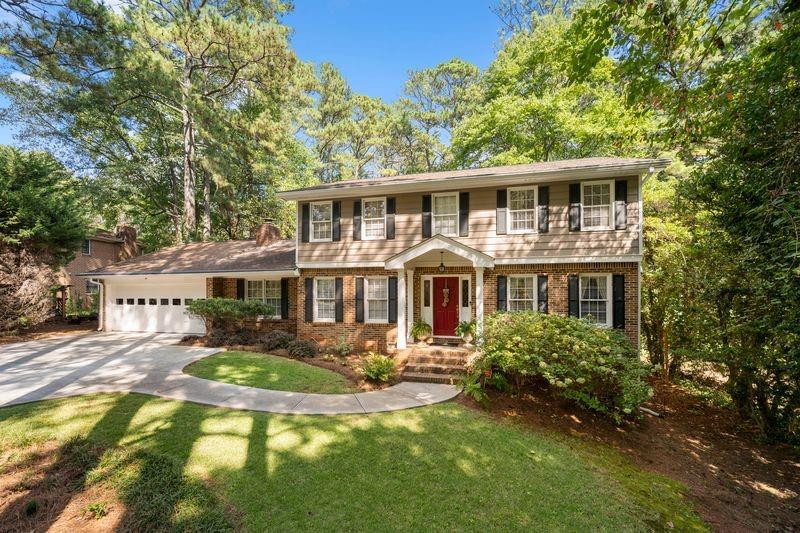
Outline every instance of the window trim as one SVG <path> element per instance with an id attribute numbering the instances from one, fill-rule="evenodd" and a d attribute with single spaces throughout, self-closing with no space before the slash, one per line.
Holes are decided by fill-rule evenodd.
<path id="1" fill-rule="evenodd" d="M 510 280 L 514 278 L 534 278 L 533 295 L 533 311 L 538 311 L 538 274 L 515 274 L 507 276 L 506 301 L 506 308 L 508 312 L 519 312 L 517 311 L 512 311 L 510 303 L 512 301 L 511 294 L 511 287 Z M 526 301 L 528 300 L 515 299 L 515 301 Z"/>
<path id="2" fill-rule="evenodd" d="M 603 231 L 614 230 L 614 213 L 615 191 L 615 185 L 614 180 L 595 180 L 580 182 L 581 217 L 581 231 Z M 608 205 L 609 222 L 607 226 L 590 226 L 586 225 L 584 220 L 586 211 L 585 207 L 584 192 L 586 185 L 609 185 L 609 207 Z"/>
<path id="3" fill-rule="evenodd" d="M 313 323 L 335 323 L 336 318 L 318 318 L 318 309 L 317 304 L 318 300 L 317 295 L 318 280 L 331 280 L 334 284 L 334 296 L 332 299 L 334 302 L 334 307 L 336 302 L 335 287 L 335 277 L 331 276 L 323 276 L 319 277 L 314 277 L 312 301 L 313 305 Z"/>
<path id="4" fill-rule="evenodd" d="M 364 276 L 364 322 L 374 324 L 388 324 L 389 295 L 388 276 Z M 386 296 L 385 300 L 387 303 L 387 319 L 369 319 L 369 286 L 370 280 L 376 280 L 381 279 L 386 281 Z"/>
<path id="5" fill-rule="evenodd" d="M 82 255 L 89 256 L 93 255 L 92 254 L 92 243 L 91 239 L 85 239 L 85 242 L 88 243 L 88 251 L 84 252 L 83 249 L 83 242 L 81 245 L 81 251 Z"/>
<path id="6" fill-rule="evenodd" d="M 244 299 L 247 301 L 260 301 L 266 303 L 266 282 L 278 282 L 279 290 L 280 291 L 280 279 L 263 279 L 245 279 L 245 290 Z M 261 315 L 258 318 L 262 319 L 277 320 L 281 319 L 281 311 L 282 299 L 279 291 L 278 303 L 279 303 L 275 311 L 277 313 L 271 316 Z M 261 283 L 261 294 L 260 298 L 252 297 L 249 296 L 250 288 L 250 284 L 255 282 Z"/>
<path id="7" fill-rule="evenodd" d="M 361 208 L 362 212 L 361 217 L 361 240 L 386 240 L 387 236 L 387 197 L 383 196 L 384 197 L 379 197 L 361 198 Z M 366 202 L 375 202 L 379 201 L 383 202 L 384 209 L 383 224 L 383 235 L 380 237 L 371 237 L 366 235 L 366 222 L 367 218 L 365 214 L 366 210 L 365 206 Z M 371 218 L 368 220 L 380 220 L 377 218 Z"/>
<path id="8" fill-rule="evenodd" d="M 460 196 L 460 191 L 450 191 L 452 192 L 437 193 L 431 194 L 431 232 L 432 236 L 441 235 L 448 237 L 458 237 L 459 235 Z M 450 196 L 454 196 L 456 200 L 456 209 L 454 215 L 456 217 L 456 221 L 454 233 L 450 234 L 446 234 L 436 231 L 436 218 L 437 216 L 435 210 L 436 203 L 435 198 L 448 197 Z M 447 215 L 437 215 L 440 216 L 454 216 L 449 214 Z"/>
<path id="9" fill-rule="evenodd" d="M 527 185 L 529 186 L 508 187 L 506 194 L 507 218 L 507 234 L 534 234 L 538 232 L 538 185 Z M 532 189 L 534 192 L 534 205 L 533 209 L 517 210 L 511 210 L 511 200 L 510 196 L 512 191 L 529 190 Z M 533 229 L 516 230 L 512 229 L 513 223 L 512 225 L 511 213 L 514 211 L 520 212 L 523 211 L 533 211 Z"/>
<path id="10" fill-rule="evenodd" d="M 333 216 L 332 201 L 309 202 L 309 242 L 332 242 L 333 232 Z M 313 218 L 314 205 L 326 205 L 330 207 L 330 216 L 328 220 L 331 230 L 331 236 L 323 239 L 314 238 L 314 226 L 315 222 Z M 320 223 L 325 221 L 316 221 Z"/>
<path id="11" fill-rule="evenodd" d="M 89 295 L 94 294 L 99 294 L 100 288 L 100 283 L 91 278 L 86 278 L 84 285 L 84 290 L 85 294 Z M 89 289 L 89 285 L 94 286 L 94 290 L 90 291 Z"/>
<path id="12" fill-rule="evenodd" d="M 605 323 L 598 322 L 594 322 L 594 324 L 600 327 L 611 328 L 613 325 L 613 313 L 612 274 L 608 273 L 585 273 L 579 275 L 578 292 L 578 317 L 582 319 L 581 304 L 584 301 L 582 297 L 582 291 L 583 279 L 593 277 L 602 278 L 600 277 L 605 277 L 606 281 L 606 319 Z"/>

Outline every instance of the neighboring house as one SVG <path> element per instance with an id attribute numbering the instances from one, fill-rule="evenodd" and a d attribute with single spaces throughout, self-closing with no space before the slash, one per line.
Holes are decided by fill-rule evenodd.
<path id="1" fill-rule="evenodd" d="M 99 291 L 99 283 L 91 278 L 79 276 L 82 273 L 100 268 L 140 254 L 140 248 L 136 240 L 136 229 L 122 225 L 115 233 L 104 229 L 93 229 L 91 234 L 82 244 L 80 250 L 77 250 L 74 259 L 61 269 L 58 276 L 60 284 L 67 287 L 66 297 L 74 299 L 80 298 L 84 303 L 88 296 Z"/>
<path id="2" fill-rule="evenodd" d="M 280 327 L 297 333 L 298 337 L 329 344 L 343 336 L 359 349 L 383 350 L 406 347 L 411 323 L 420 318 L 431 325 L 435 336 L 452 337 L 459 321 L 475 319 L 480 327 L 486 313 L 527 309 L 591 318 L 604 326 L 623 330 L 635 344 L 639 335 L 639 285 L 642 250 L 641 190 L 644 177 L 665 167 L 669 161 L 649 159 L 593 158 L 521 165 L 440 172 L 331 183 L 279 193 L 281 198 L 297 202 L 297 233 L 295 241 L 280 240 L 275 227 L 262 225 L 253 240 L 187 244 L 86 273 L 100 280 L 105 287 L 103 327 L 110 330 L 202 332 L 202 324 L 183 313 L 187 299 L 219 296 L 262 299 L 274 305 L 276 316 L 262 318 L 259 327 Z"/>

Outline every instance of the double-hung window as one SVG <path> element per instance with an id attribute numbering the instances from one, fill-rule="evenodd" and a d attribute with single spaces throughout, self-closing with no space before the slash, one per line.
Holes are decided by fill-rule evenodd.
<path id="1" fill-rule="evenodd" d="M 536 276 L 508 276 L 508 305 L 507 307 L 509 311 L 532 311 L 537 309 L 536 299 L 537 285 L 537 280 Z"/>
<path id="2" fill-rule="evenodd" d="M 82 242 L 81 251 L 83 255 L 91 255 L 91 240 L 87 239 L 86 239 Z"/>
<path id="3" fill-rule="evenodd" d="M 441 234 L 447 236 L 458 236 L 458 193 L 448 193 L 446 194 L 436 194 L 432 196 L 432 204 L 433 234 Z"/>
<path id="4" fill-rule="evenodd" d="M 335 284 L 335 278 L 315 278 L 314 283 L 314 320 L 317 322 L 334 322 L 336 318 L 336 314 L 335 307 L 336 303 Z"/>
<path id="5" fill-rule="evenodd" d="M 588 230 L 602 230 L 613 229 L 612 224 L 613 218 L 612 214 L 613 204 L 613 182 L 609 181 L 602 182 L 592 182 L 582 183 L 581 188 L 581 201 L 582 205 L 581 214 L 582 218 L 581 223 L 581 229 Z"/>
<path id="6" fill-rule="evenodd" d="M 579 279 L 580 285 L 579 289 L 580 299 L 580 317 L 588 319 L 600 325 L 610 325 L 610 320 L 611 316 L 610 307 L 609 288 L 610 276 L 605 274 L 593 275 L 582 275 Z"/>
<path id="7" fill-rule="evenodd" d="M 85 281 L 85 292 L 88 294 L 92 294 L 99 293 L 99 283 L 93 280 L 89 279 L 88 279 L 86 280 Z"/>
<path id="8" fill-rule="evenodd" d="M 510 225 L 509 228 L 510 233 L 530 233 L 536 231 L 537 217 L 536 209 L 537 191 L 536 187 L 518 187 L 507 189 L 508 199 L 507 200 Z"/>
<path id="9" fill-rule="evenodd" d="M 272 311 L 272 318 L 280 318 L 281 302 L 281 287 L 280 280 L 246 280 L 246 299 L 260 301 L 269 306 Z"/>
<path id="10" fill-rule="evenodd" d="M 366 305 L 366 314 L 367 322 L 388 323 L 388 278 L 384 277 L 370 277 L 365 279 Z"/>
<path id="11" fill-rule="evenodd" d="M 310 204 L 311 218 L 311 242 L 324 242 L 332 240 L 332 202 L 313 202 Z"/>
<path id="12" fill-rule="evenodd" d="M 373 198 L 363 200 L 362 227 L 362 240 L 386 239 L 386 198 Z"/>

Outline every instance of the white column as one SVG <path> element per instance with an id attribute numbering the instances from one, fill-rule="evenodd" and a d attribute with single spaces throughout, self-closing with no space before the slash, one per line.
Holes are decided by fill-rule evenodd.
<path id="1" fill-rule="evenodd" d="M 483 279 L 484 267 L 476 267 L 476 286 L 475 291 L 476 299 L 476 303 L 475 307 L 476 311 L 476 324 L 479 336 L 483 332 L 484 312 L 484 284 Z"/>
<path id="2" fill-rule="evenodd" d="M 411 341 L 411 330 L 415 319 L 414 316 L 414 269 L 406 269 L 406 298 L 407 308 L 406 315 L 407 319 L 406 322 L 407 326 L 406 331 L 406 337 Z"/>
<path id="3" fill-rule="evenodd" d="M 407 306 L 406 302 L 407 296 L 405 270 L 399 270 L 397 273 L 397 279 L 398 283 L 397 292 L 398 299 L 397 306 L 397 334 L 396 345 L 397 349 L 404 349 L 407 345 L 406 310 Z"/>

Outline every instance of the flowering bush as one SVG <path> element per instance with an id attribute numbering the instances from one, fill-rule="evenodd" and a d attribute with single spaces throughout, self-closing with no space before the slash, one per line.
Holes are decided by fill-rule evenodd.
<path id="1" fill-rule="evenodd" d="M 478 398 L 486 397 L 479 388 L 498 382 L 498 374 L 506 376 L 518 389 L 529 377 L 543 377 L 559 395 L 571 399 L 588 408 L 608 415 L 618 422 L 652 396 L 652 390 L 644 379 L 652 372 L 652 367 L 638 360 L 634 347 L 626 337 L 617 331 L 601 328 L 584 320 L 535 312 L 497 313 L 486 317 L 482 341 L 483 352 L 471 362 L 465 390 Z"/>
<path id="2" fill-rule="evenodd" d="M 365 358 L 362 371 L 366 378 L 374 381 L 383 382 L 388 382 L 390 378 L 394 375 L 396 369 L 394 360 L 389 357 L 372 353 Z"/>

